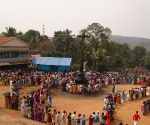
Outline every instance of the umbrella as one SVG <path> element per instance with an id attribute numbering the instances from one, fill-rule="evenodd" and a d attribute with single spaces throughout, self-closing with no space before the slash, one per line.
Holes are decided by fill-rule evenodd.
<path id="1" fill-rule="evenodd" d="M 5 92 L 1 95 L 6 95 L 10 94 L 10 92 Z"/>

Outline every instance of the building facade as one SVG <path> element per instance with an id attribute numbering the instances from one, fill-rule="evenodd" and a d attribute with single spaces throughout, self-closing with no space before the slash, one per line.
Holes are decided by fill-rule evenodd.
<path id="1" fill-rule="evenodd" d="M 19 65 L 27 65 L 29 60 L 28 56 L 29 54 L 29 44 L 24 41 L 21 40 L 15 37 L 2 37 L 4 36 L 0 37 L 0 66 L 4 66 Z"/>

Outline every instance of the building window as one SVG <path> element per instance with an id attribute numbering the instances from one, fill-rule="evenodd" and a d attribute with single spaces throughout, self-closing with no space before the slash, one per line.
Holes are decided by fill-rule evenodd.
<path id="1" fill-rule="evenodd" d="M 11 58 L 18 58 L 19 56 L 19 52 L 11 52 Z"/>
<path id="2" fill-rule="evenodd" d="M 9 57 L 9 52 L 3 52 L 3 58 L 9 58 L 10 56 Z"/>
<path id="3" fill-rule="evenodd" d="M 3 52 L 0 52 L 0 58 L 3 58 Z"/>
<path id="4" fill-rule="evenodd" d="M 20 52 L 20 57 L 27 57 L 28 56 L 28 52 Z"/>

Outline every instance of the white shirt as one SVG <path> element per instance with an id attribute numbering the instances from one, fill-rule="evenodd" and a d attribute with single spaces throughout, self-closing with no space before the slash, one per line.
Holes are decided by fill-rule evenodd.
<path id="1" fill-rule="evenodd" d="M 76 123 L 76 118 L 75 114 L 72 114 L 72 123 L 76 124 L 74 123 Z"/>
<path id="2" fill-rule="evenodd" d="M 10 80 L 10 86 L 13 86 L 13 82 L 14 81 Z"/>

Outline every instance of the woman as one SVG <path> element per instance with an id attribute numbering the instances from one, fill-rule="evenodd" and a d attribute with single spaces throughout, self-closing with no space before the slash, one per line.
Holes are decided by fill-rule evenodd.
<path id="1" fill-rule="evenodd" d="M 25 118 L 26 114 L 26 109 L 25 102 L 22 102 L 21 107 L 21 113 Z"/>
<path id="2" fill-rule="evenodd" d="M 38 108 L 37 121 L 40 122 L 41 122 L 41 110 L 42 109 Z"/>
<path id="3" fill-rule="evenodd" d="M 86 125 L 86 118 L 84 113 L 82 116 L 82 125 Z"/>
<path id="4" fill-rule="evenodd" d="M 89 120 L 89 125 L 93 125 L 93 122 L 94 118 L 93 120 L 92 115 L 90 115 Z"/>
<path id="5" fill-rule="evenodd" d="M 68 125 L 71 125 L 71 113 L 70 112 L 67 118 L 68 120 Z"/>
<path id="6" fill-rule="evenodd" d="M 80 118 L 81 114 L 79 114 L 77 120 L 77 125 L 81 125 L 80 124 L 81 119 Z"/>
<path id="7" fill-rule="evenodd" d="M 34 105 L 37 105 L 37 99 L 36 101 L 37 97 L 36 91 L 33 95 L 34 101 Z"/>
<path id="8" fill-rule="evenodd" d="M 34 120 L 37 121 L 38 119 L 38 109 L 37 105 L 34 109 Z"/>
<path id="9" fill-rule="evenodd" d="M 125 94 L 123 90 L 121 97 L 122 98 L 122 102 L 125 102 Z"/>
<path id="10" fill-rule="evenodd" d="M 47 117 L 47 124 L 50 125 L 51 125 L 52 121 L 52 117 L 50 112 L 48 112 Z"/>
<path id="11" fill-rule="evenodd" d="M 121 93 L 117 94 L 117 103 L 120 104 L 121 104 L 121 98 L 120 94 Z"/>
<path id="12" fill-rule="evenodd" d="M 116 106 L 117 100 L 117 95 L 115 95 L 114 98 L 114 103 Z"/>
<path id="13" fill-rule="evenodd" d="M 15 96 L 14 101 L 14 109 L 17 110 L 18 108 L 18 96 Z"/>
<path id="14" fill-rule="evenodd" d="M 8 108 L 9 106 L 8 105 L 9 101 L 7 93 L 5 96 L 5 107 Z"/>
<path id="15" fill-rule="evenodd" d="M 14 109 L 14 95 L 12 95 L 11 99 L 10 97 L 11 101 L 11 108 Z"/>
<path id="16" fill-rule="evenodd" d="M 45 115 L 44 109 L 42 109 L 41 112 L 41 122 L 44 123 L 44 119 Z"/>
<path id="17" fill-rule="evenodd" d="M 51 106 L 52 102 L 52 97 L 49 93 L 48 98 L 48 105 Z"/>

